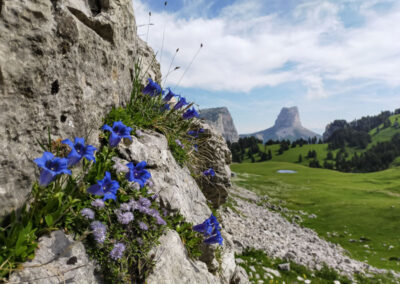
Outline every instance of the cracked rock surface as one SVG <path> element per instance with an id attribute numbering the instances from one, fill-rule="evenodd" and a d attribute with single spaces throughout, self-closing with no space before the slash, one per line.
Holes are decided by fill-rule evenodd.
<path id="1" fill-rule="evenodd" d="M 100 279 L 94 273 L 95 267 L 94 263 L 89 260 L 82 242 L 74 242 L 71 236 L 66 235 L 61 231 L 55 231 L 49 236 L 45 236 L 39 239 L 39 246 L 35 253 L 35 257 L 32 261 L 22 264 L 24 269 L 16 272 L 10 277 L 9 282 L 14 283 L 49 284 L 69 283 L 84 284 L 101 283 Z"/>
<path id="2" fill-rule="evenodd" d="M 25 0 L 23 1 L 0 1 L 0 121 L 0 210 L 0 217 L 21 205 L 31 188 L 32 183 L 38 173 L 32 160 L 42 155 L 42 150 L 36 140 L 46 140 L 48 128 L 54 139 L 85 137 L 92 144 L 96 145 L 98 130 L 104 116 L 113 106 L 124 105 L 130 97 L 135 60 L 141 58 L 142 70 L 149 70 L 143 79 L 149 76 L 160 81 L 161 75 L 157 61 L 153 59 L 154 53 L 146 44 L 137 37 L 135 20 L 131 0 L 95 0 Z"/>

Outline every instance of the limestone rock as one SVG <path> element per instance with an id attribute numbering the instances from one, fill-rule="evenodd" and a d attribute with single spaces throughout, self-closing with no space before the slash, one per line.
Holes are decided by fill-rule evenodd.
<path id="1" fill-rule="evenodd" d="M 23 269 L 12 274 L 9 280 L 12 283 L 52 284 L 65 283 L 87 284 L 102 283 L 99 277 L 95 276 L 95 264 L 88 259 L 84 246 L 81 242 L 74 242 L 71 236 L 66 235 L 61 231 L 55 231 L 49 236 L 44 236 L 39 239 L 39 247 L 36 251 L 35 258 L 31 261 L 27 262 L 22 265 Z"/>
<path id="2" fill-rule="evenodd" d="M 231 279 L 230 284 L 246 284 L 251 282 L 249 280 L 247 274 L 244 268 L 240 266 L 237 266 Z"/>
<path id="3" fill-rule="evenodd" d="M 263 141 L 264 143 L 270 139 L 275 140 L 283 140 L 288 139 L 292 141 L 296 140 L 301 138 L 306 140 L 313 137 L 322 138 L 319 134 L 313 132 L 303 127 L 301 123 L 298 107 L 294 106 L 296 107 L 286 108 L 287 107 L 282 108 L 277 118 L 273 127 L 255 133 L 249 134 L 244 134 L 239 137 L 246 137 L 253 136 Z"/>
<path id="4" fill-rule="evenodd" d="M 209 283 L 211 284 L 220 283 L 220 280 L 212 274 L 208 272 L 206 264 L 200 261 L 194 261 L 188 258 L 187 253 L 178 234 L 174 231 L 169 231 L 160 238 L 160 245 L 154 250 L 156 263 L 153 273 L 147 279 L 146 283 L 163 284 L 188 283 L 200 283 L 205 284 Z"/>
<path id="5" fill-rule="evenodd" d="M 239 141 L 239 136 L 230 113 L 226 107 L 218 107 L 220 108 L 215 108 L 201 109 L 199 114 L 201 119 L 205 120 L 208 124 L 212 125 L 223 137 L 226 141 L 235 142 Z"/>
<path id="6" fill-rule="evenodd" d="M 229 165 L 231 162 L 231 153 L 225 141 L 219 133 L 211 126 L 205 123 L 199 122 L 199 126 L 205 130 L 204 135 L 207 139 L 202 143 L 199 144 L 199 154 L 202 158 L 202 160 L 198 166 L 203 170 L 213 168 L 215 172 L 215 177 L 205 177 L 202 175 L 197 177 L 197 181 L 202 189 L 207 199 L 211 201 L 214 206 L 217 207 L 221 204 L 225 203 L 231 184 L 231 171 Z"/>
<path id="7" fill-rule="evenodd" d="M 46 140 L 48 127 L 55 139 L 62 138 L 86 137 L 90 143 L 95 143 L 102 118 L 114 105 L 124 105 L 130 96 L 135 61 L 143 56 L 142 69 L 150 71 L 142 77 L 150 76 L 159 81 L 161 76 L 158 63 L 152 59 L 154 55 L 150 48 L 138 39 L 131 0 L 98 1 L 86 0 L 28 0 L 24 1 L 1 1 L 0 18 L 0 118 L 0 196 L 0 217 L 21 205 L 30 190 L 33 181 L 38 172 L 32 160 L 43 153 L 36 140 Z"/>
<path id="8" fill-rule="evenodd" d="M 140 138 L 133 137 L 133 143 L 127 146 L 122 143 L 119 144 L 118 148 L 121 154 L 121 157 L 128 161 L 132 161 L 136 163 L 143 161 L 147 162 L 154 184 L 152 191 L 159 194 L 159 197 L 164 204 L 174 210 L 179 211 L 185 217 L 187 221 L 197 224 L 201 223 L 210 216 L 211 212 L 207 205 L 205 196 L 200 189 L 187 168 L 181 168 L 177 163 L 169 150 L 166 138 L 162 135 L 155 132 L 145 130 Z"/>

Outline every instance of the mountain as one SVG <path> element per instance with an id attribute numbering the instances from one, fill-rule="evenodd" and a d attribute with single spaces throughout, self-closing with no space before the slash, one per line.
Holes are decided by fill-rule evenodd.
<path id="1" fill-rule="evenodd" d="M 239 137 L 244 137 L 253 136 L 265 142 L 271 139 L 274 140 L 283 140 L 288 139 L 292 141 L 302 138 L 307 139 L 310 137 L 314 137 L 321 138 L 320 135 L 307 129 L 302 126 L 298 109 L 295 105 L 294 107 L 286 108 L 287 107 L 282 108 L 275 122 L 274 126 L 265 130 L 250 134 L 244 134 Z"/>
<path id="2" fill-rule="evenodd" d="M 204 109 L 200 110 L 200 118 L 204 120 L 211 125 L 224 137 L 226 141 L 235 142 L 239 141 L 239 136 L 236 129 L 232 118 L 229 111 L 226 107 L 220 107 L 216 108 L 212 108 Z"/>

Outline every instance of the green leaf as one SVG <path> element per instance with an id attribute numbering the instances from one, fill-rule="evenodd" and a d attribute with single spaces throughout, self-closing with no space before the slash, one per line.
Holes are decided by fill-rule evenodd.
<path id="1" fill-rule="evenodd" d="M 16 247 L 15 252 L 14 252 L 16 256 L 19 256 L 25 253 L 26 255 L 27 246 L 18 246 L 20 247 Z"/>
<path id="2" fill-rule="evenodd" d="M 52 226 L 53 222 L 53 218 L 52 215 L 46 215 L 45 218 L 46 223 L 49 227 Z"/>

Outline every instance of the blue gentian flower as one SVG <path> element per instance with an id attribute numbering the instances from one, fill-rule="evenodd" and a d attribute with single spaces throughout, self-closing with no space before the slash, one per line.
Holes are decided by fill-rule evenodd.
<path id="1" fill-rule="evenodd" d="M 198 129 L 200 130 L 191 130 L 187 132 L 187 134 L 194 137 L 194 138 L 198 138 L 200 133 L 204 133 L 204 129 L 202 128 Z"/>
<path id="2" fill-rule="evenodd" d="M 198 152 L 198 145 L 196 143 L 193 147 L 196 152 Z"/>
<path id="3" fill-rule="evenodd" d="M 115 260 L 117 260 L 121 259 L 126 248 L 124 244 L 122 243 L 118 243 L 114 245 L 114 247 L 110 253 L 110 257 Z"/>
<path id="4" fill-rule="evenodd" d="M 190 119 L 194 117 L 199 117 L 199 115 L 195 109 L 194 107 L 190 109 L 189 109 L 182 115 L 184 119 Z"/>
<path id="5" fill-rule="evenodd" d="M 148 78 L 148 83 L 146 87 L 142 90 L 142 93 L 145 94 L 152 96 L 158 95 L 160 94 L 164 94 L 164 91 L 162 91 L 161 87 L 155 82 L 150 78 Z"/>
<path id="6" fill-rule="evenodd" d="M 166 95 L 165 96 L 163 99 L 165 102 L 169 102 L 173 97 L 178 96 L 176 95 L 168 88 L 168 94 Z"/>
<path id="7" fill-rule="evenodd" d="M 114 200 L 116 199 L 116 195 L 117 191 L 120 187 L 118 182 L 114 180 L 111 179 L 111 175 L 110 173 L 106 171 L 105 174 L 104 178 L 102 180 L 98 180 L 96 184 L 93 185 L 88 188 L 87 191 L 92 194 L 95 195 L 103 196 L 103 200 L 113 199 Z"/>
<path id="8" fill-rule="evenodd" d="M 132 141 L 132 139 L 130 133 L 132 130 L 132 128 L 126 126 L 121 122 L 123 121 L 117 121 L 113 123 L 113 127 L 112 128 L 106 124 L 102 127 L 102 131 L 103 130 L 111 132 L 110 138 L 109 141 L 111 147 L 114 147 L 118 145 L 122 138 L 127 138 Z"/>
<path id="9" fill-rule="evenodd" d="M 143 188 L 145 184 L 145 183 L 151 176 L 151 175 L 148 171 L 144 169 L 146 167 L 147 163 L 144 161 L 142 161 L 135 166 L 132 162 L 128 163 L 127 166 L 129 168 L 129 172 L 126 174 L 126 178 L 131 182 L 135 182 L 139 184 L 141 188 Z"/>
<path id="10" fill-rule="evenodd" d="M 193 230 L 203 234 L 205 236 L 211 236 L 205 240 L 203 241 L 207 244 L 211 244 L 218 243 L 222 245 L 223 238 L 222 237 L 220 231 L 221 228 L 219 223 L 216 218 L 212 213 L 211 216 L 202 223 L 193 227 Z"/>
<path id="11" fill-rule="evenodd" d="M 193 230 L 197 232 L 201 233 L 206 236 L 211 235 L 212 231 L 213 231 L 213 227 L 211 223 L 210 219 L 206 219 L 203 223 L 193 226 Z"/>
<path id="12" fill-rule="evenodd" d="M 204 243 L 209 244 L 215 244 L 217 243 L 221 245 L 223 244 L 223 239 L 221 235 L 220 231 L 217 231 L 216 234 L 204 240 Z"/>
<path id="13" fill-rule="evenodd" d="M 210 169 L 204 171 L 203 174 L 206 176 L 213 176 L 211 177 L 215 176 L 215 172 L 212 168 L 208 168 Z"/>
<path id="14" fill-rule="evenodd" d="M 39 182 L 40 186 L 47 186 L 50 182 L 54 180 L 57 175 L 62 174 L 67 174 L 71 175 L 71 170 L 67 169 L 68 161 L 66 158 L 57 158 L 50 152 L 44 152 L 42 157 L 34 159 L 34 162 L 41 168 Z"/>
<path id="15" fill-rule="evenodd" d="M 164 104 L 161 108 L 161 112 L 167 111 L 170 110 L 170 105 L 168 104 Z"/>
<path id="16" fill-rule="evenodd" d="M 189 131 L 188 130 L 187 134 L 196 138 L 198 137 L 198 132 L 193 130 Z"/>
<path id="17" fill-rule="evenodd" d="M 185 98 L 184 97 L 180 97 L 179 101 L 175 104 L 174 109 L 177 110 L 184 106 L 185 105 L 189 104 L 187 103 Z"/>
<path id="18" fill-rule="evenodd" d="M 94 146 L 90 145 L 85 145 L 85 139 L 83 138 L 76 137 L 74 143 L 68 139 L 63 140 L 62 143 L 68 145 L 71 149 L 71 150 L 67 157 L 68 161 L 68 167 L 70 167 L 78 163 L 82 158 L 86 158 L 89 161 L 95 161 L 94 152 L 96 150 L 97 150 Z"/>

